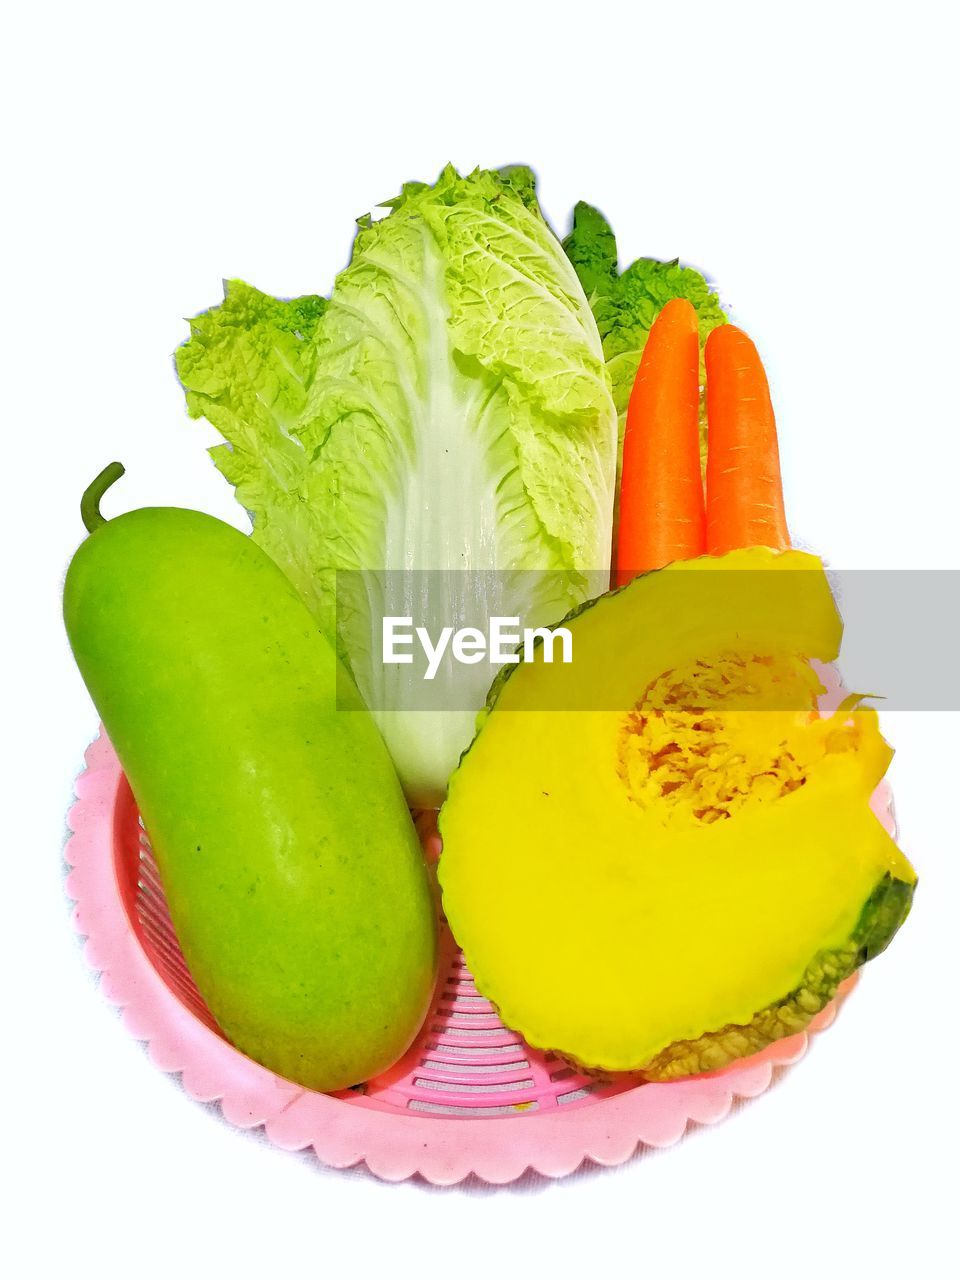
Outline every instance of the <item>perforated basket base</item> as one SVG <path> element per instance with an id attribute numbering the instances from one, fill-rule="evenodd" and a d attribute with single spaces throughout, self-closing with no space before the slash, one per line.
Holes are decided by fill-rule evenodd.
<path id="1" fill-rule="evenodd" d="M 103 733 L 86 752 L 86 769 L 77 780 L 65 858 L 72 866 L 66 889 L 76 903 L 75 926 L 85 937 L 88 963 L 101 973 L 103 994 L 121 1008 L 128 1031 L 149 1044 L 150 1057 L 162 1070 L 181 1073 L 185 1091 L 196 1100 L 219 1102 L 226 1120 L 242 1128 L 263 1125 L 270 1141 L 288 1150 L 312 1147 L 323 1163 L 340 1168 L 364 1162 L 379 1177 L 398 1181 L 418 1174 L 436 1184 L 453 1184 L 473 1174 L 491 1183 L 508 1183 L 530 1169 L 553 1178 L 571 1172 L 587 1159 L 608 1166 L 628 1160 L 640 1144 L 662 1147 L 678 1140 L 689 1122 L 714 1123 L 726 1115 L 735 1097 L 755 1097 L 768 1087 L 775 1067 L 796 1062 L 806 1050 L 809 1035 L 832 1023 L 838 1001 L 815 1018 L 807 1032 L 780 1041 L 755 1056 L 721 1072 L 664 1084 L 642 1083 L 628 1076 L 595 1078 L 582 1074 L 552 1055 L 536 1052 L 501 1024 L 490 1004 L 477 993 L 461 955 L 444 929 L 441 976 L 433 1006 L 412 1049 L 393 1069 L 358 1089 L 330 1096 L 313 1092 L 273 1074 L 233 1048 L 219 1032 L 183 961 L 137 806 L 110 743 Z M 894 824 L 887 790 L 875 796 L 875 809 L 892 831 Z"/>

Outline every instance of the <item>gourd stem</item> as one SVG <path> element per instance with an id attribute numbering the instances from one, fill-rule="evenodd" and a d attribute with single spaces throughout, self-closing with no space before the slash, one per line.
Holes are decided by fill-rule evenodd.
<path id="1" fill-rule="evenodd" d="M 92 532 L 107 522 L 99 510 L 99 504 L 104 494 L 125 472 L 124 466 L 118 462 L 112 462 L 102 470 L 85 491 L 81 500 L 81 517 L 88 532 Z"/>

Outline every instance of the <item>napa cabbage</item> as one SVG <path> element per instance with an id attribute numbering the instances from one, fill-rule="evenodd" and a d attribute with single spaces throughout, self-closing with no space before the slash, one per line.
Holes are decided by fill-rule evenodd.
<path id="1" fill-rule="evenodd" d="M 350 260 L 327 297 L 276 299 L 240 281 L 228 282 L 223 303 L 197 316 L 175 359 L 191 416 L 207 418 L 224 438 L 211 455 L 252 518 L 252 536 L 286 573 L 344 659 L 379 725 L 413 805 L 436 805 L 473 731 L 491 676 L 489 666 L 450 663 L 428 687 L 416 666 L 382 663 L 381 626 L 384 616 L 408 615 L 425 624 L 486 627 L 490 615 L 517 616 L 523 626 L 547 625 L 606 588 L 609 570 L 617 451 L 617 419 L 600 333 L 576 271 L 540 212 L 530 170 L 476 171 L 464 177 L 448 166 L 435 184 L 408 183 L 382 217 L 360 219 Z"/>

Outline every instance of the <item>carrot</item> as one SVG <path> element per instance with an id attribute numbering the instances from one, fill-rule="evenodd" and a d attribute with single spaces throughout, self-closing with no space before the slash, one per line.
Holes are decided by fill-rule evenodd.
<path id="1" fill-rule="evenodd" d="M 705 348 L 708 443 L 706 475 L 706 544 L 708 553 L 716 556 L 736 548 L 761 545 L 783 550 L 790 545 L 784 509 L 775 419 L 765 372 L 753 341 L 735 325 L 725 324 L 711 331 Z"/>
<path id="2" fill-rule="evenodd" d="M 675 298 L 664 306 L 649 333 L 628 406 L 623 446 L 615 582 L 620 587 L 645 570 L 655 569 L 675 560 L 702 555 L 705 549 L 705 510 L 699 451 L 698 413 L 699 391 L 699 342 L 696 312 L 688 300 Z"/>

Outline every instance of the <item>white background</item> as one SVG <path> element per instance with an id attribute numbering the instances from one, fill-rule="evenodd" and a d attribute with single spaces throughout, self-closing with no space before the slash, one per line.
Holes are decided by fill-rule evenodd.
<path id="1" fill-rule="evenodd" d="M 278 295 L 327 290 L 348 252 L 353 219 L 412 178 L 432 179 L 447 159 L 464 168 L 524 161 L 538 169 L 543 208 L 561 233 L 578 197 L 601 206 L 618 230 L 623 264 L 640 254 L 681 257 L 708 270 L 765 355 L 779 417 L 789 516 L 797 536 L 841 567 L 958 567 L 957 297 L 955 40 L 942 5 L 552 4 L 182 4 L 22 4 L 4 29 L 3 357 L 5 707 L 8 712 L 3 894 L 5 1231 L 0 1246 L 17 1276 L 558 1274 L 940 1275 L 954 1251 L 957 1032 L 956 714 L 893 714 L 884 723 L 899 752 L 891 770 L 905 845 L 923 880 L 911 921 L 803 1063 L 722 1124 L 621 1168 L 496 1191 L 382 1185 L 361 1170 L 339 1175 L 232 1129 L 156 1071 L 101 997 L 71 933 L 60 852 L 72 782 L 97 722 L 62 635 L 58 600 L 64 569 L 82 534 L 77 498 L 101 465 L 119 456 L 129 472 L 105 503 L 107 513 L 146 503 L 196 506 L 243 525 L 231 494 L 203 453 L 213 433 L 187 420 L 169 356 L 187 332 L 182 319 L 217 301 L 222 277 L 238 275 Z"/>

